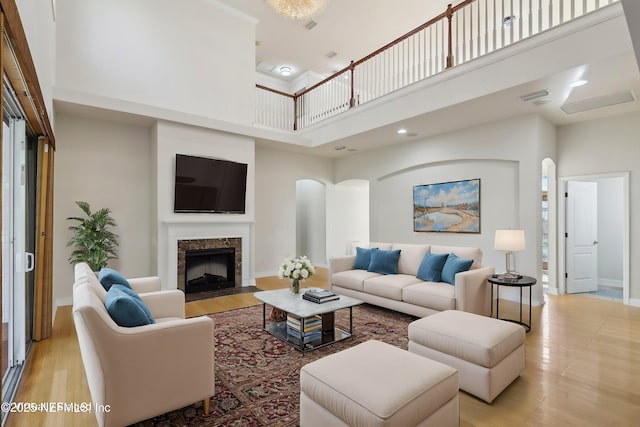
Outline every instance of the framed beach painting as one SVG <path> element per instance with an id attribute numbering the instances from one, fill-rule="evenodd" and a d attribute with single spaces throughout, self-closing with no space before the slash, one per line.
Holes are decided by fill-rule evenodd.
<path id="1" fill-rule="evenodd" d="M 413 214 L 414 232 L 444 232 L 467 233 L 480 233 L 480 178 L 467 180 L 413 186 Z"/>

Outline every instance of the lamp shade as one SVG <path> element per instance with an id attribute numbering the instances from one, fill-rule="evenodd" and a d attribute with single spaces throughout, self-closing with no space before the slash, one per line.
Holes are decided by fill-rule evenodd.
<path id="1" fill-rule="evenodd" d="M 496 230 L 495 234 L 494 249 L 499 250 L 515 252 L 516 251 L 522 251 L 526 249 L 525 240 L 525 235 L 524 230 L 513 230 L 509 229 L 507 230 Z"/>

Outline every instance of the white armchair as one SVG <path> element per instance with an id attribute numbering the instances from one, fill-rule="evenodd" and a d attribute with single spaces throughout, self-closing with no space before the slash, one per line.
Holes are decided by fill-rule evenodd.
<path id="1" fill-rule="evenodd" d="M 183 407 L 203 399 L 205 413 L 209 413 L 209 399 L 214 393 L 214 327 L 212 319 L 205 316 L 185 319 L 185 307 L 184 294 L 178 290 L 160 291 L 160 283 L 158 278 L 129 279 L 129 283 L 149 308 L 155 320 L 155 324 L 128 328 L 119 326 L 111 319 L 104 305 L 105 291 L 88 265 L 81 263 L 75 266 L 75 282 L 73 292 L 73 315 L 83 362 L 94 407 L 109 409 L 95 412 L 99 426 L 124 426 Z"/>

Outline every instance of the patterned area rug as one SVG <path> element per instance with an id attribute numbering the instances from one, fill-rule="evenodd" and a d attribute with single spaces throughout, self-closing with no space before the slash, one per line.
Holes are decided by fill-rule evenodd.
<path id="1" fill-rule="evenodd" d="M 211 414 L 205 417 L 200 403 L 135 424 L 141 427 L 204 426 L 297 426 L 299 417 L 299 371 L 302 366 L 320 358 L 368 340 L 374 339 L 407 349 L 407 327 L 414 317 L 367 305 L 361 305 L 353 308 L 354 337 L 304 354 L 262 330 L 262 305 L 210 315 L 215 320 L 215 394 L 211 401 Z M 348 310 L 342 310 L 336 313 L 336 324 L 344 329 L 348 328 Z"/>

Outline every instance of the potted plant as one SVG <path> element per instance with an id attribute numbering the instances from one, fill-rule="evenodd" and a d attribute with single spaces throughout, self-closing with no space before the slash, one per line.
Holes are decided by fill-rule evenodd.
<path id="1" fill-rule="evenodd" d="M 114 219 L 110 216 L 111 212 L 109 208 L 105 208 L 92 212 L 89 203 L 82 201 L 75 201 L 86 216 L 80 217 L 68 217 L 67 220 L 74 221 L 74 225 L 69 226 L 68 229 L 72 232 L 72 236 L 66 246 L 73 246 L 73 251 L 68 259 L 72 265 L 81 262 L 85 262 L 91 267 L 93 271 L 97 271 L 106 266 L 109 260 L 117 259 L 118 236 L 110 230 L 116 225 Z"/>

